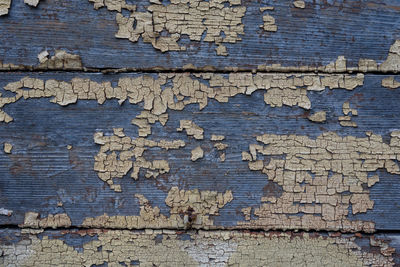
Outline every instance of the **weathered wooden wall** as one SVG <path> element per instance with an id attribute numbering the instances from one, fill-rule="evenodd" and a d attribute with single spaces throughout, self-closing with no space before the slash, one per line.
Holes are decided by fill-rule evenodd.
<path id="1" fill-rule="evenodd" d="M 305 1 L 305 8 L 296 7 L 293 1 L 191 1 L 177 6 L 177 2 L 136 1 L 136 11 L 126 5 L 133 1 L 104 1 L 105 7 L 94 9 L 101 1 L 75 1 L 43 0 L 34 8 L 19 0 L 13 0 L 7 14 L 0 16 L 0 140 L 3 149 L 0 153 L 0 265 L 10 266 L 81 265 L 89 266 L 172 265 L 237 265 L 241 266 L 334 265 L 358 265 L 391 266 L 399 264 L 400 195 L 400 105 L 400 4 L 396 1 Z M 116 37 L 120 16 L 135 18 L 136 22 L 129 27 L 139 32 L 137 41 Z M 179 29 L 197 31 L 191 35 L 172 33 L 167 22 L 164 30 L 157 31 L 157 20 L 164 15 L 181 25 Z M 238 27 L 227 28 L 211 41 L 210 36 L 227 23 Z M 185 50 L 177 51 L 176 44 L 167 37 L 172 35 Z M 260 27 L 266 15 L 269 23 L 269 32 Z M 198 147 L 203 151 L 197 160 L 191 157 Z M 155 9 L 171 8 L 157 17 Z M 4 9 L 9 1 L 0 1 L 0 11 Z M 224 136 L 223 140 L 214 140 L 213 135 Z M 262 12 L 262 7 L 274 7 Z"/>

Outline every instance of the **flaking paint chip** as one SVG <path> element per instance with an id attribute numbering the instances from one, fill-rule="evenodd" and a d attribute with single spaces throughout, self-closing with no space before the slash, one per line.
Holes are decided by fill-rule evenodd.
<path id="1" fill-rule="evenodd" d="M 9 143 L 4 143 L 4 152 L 8 154 L 12 154 L 11 153 L 13 146 Z"/>
<path id="2" fill-rule="evenodd" d="M 315 113 L 309 116 L 308 117 L 309 120 L 315 122 L 321 123 L 326 121 L 326 112 L 324 111 L 318 111 L 320 112 L 315 112 Z"/>
<path id="3" fill-rule="evenodd" d="M 293 3 L 296 8 L 304 9 L 305 7 L 305 2 L 303 1 L 294 1 Z"/>
<path id="4" fill-rule="evenodd" d="M 0 0 L 0 16 L 2 16 L 8 14 L 10 6 L 11 6 L 11 0 Z"/>
<path id="5" fill-rule="evenodd" d="M 35 7 L 38 5 L 40 0 L 24 0 L 24 3 L 30 6 Z"/>
<path id="6" fill-rule="evenodd" d="M 199 146 L 197 147 L 191 151 L 191 160 L 193 161 L 197 161 L 199 159 L 203 158 L 204 154 L 204 153 L 203 149 Z"/>

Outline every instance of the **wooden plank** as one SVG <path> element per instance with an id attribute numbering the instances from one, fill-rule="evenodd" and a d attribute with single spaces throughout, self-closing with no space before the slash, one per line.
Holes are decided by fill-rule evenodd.
<path id="1" fill-rule="evenodd" d="M 233 67 L 248 70 L 256 69 L 260 65 L 280 64 L 287 67 L 320 66 L 336 60 L 340 56 L 345 56 L 348 60 L 348 66 L 353 67 L 357 66 L 359 59 L 370 59 L 380 62 L 386 59 L 390 46 L 399 38 L 400 8 L 398 3 L 390 0 L 366 1 L 306 1 L 304 9 L 294 7 L 292 0 L 278 1 L 242 1 L 241 5 L 235 5 L 231 8 L 245 7 L 246 11 L 239 25 L 244 25 L 244 34 L 239 34 L 240 40 L 233 39 L 236 43 L 221 43 L 227 48 L 228 56 L 216 56 L 216 41 L 195 41 L 181 35 L 180 46 L 186 45 L 186 51 L 171 51 L 163 53 L 141 38 L 136 42 L 114 37 L 118 30 L 116 19 L 117 11 L 110 11 L 105 8 L 94 10 L 94 4 L 87 1 L 41 1 L 37 8 L 32 8 L 20 1 L 13 1 L 8 15 L 0 17 L 0 60 L 6 63 L 33 65 L 37 64 L 37 55 L 45 49 L 65 49 L 82 57 L 84 66 L 91 68 L 119 68 L 152 69 L 157 68 L 168 69 L 180 69 L 189 64 L 197 68 L 209 67 L 219 70 Z M 264 31 L 259 25 L 263 25 L 263 16 L 272 16 L 277 26 L 277 32 Z M 145 13 L 150 3 L 142 0 L 135 2 L 138 12 Z M 260 7 L 272 6 L 275 10 L 260 11 Z M 125 8 L 121 14 L 128 17 L 129 13 Z M 216 18 L 216 23 L 224 23 L 224 19 Z M 222 8 L 228 9 L 229 3 Z M 201 37 L 205 38 L 205 31 Z M 211 34 L 210 28 L 207 34 Z"/>
<path id="2" fill-rule="evenodd" d="M 330 266 L 340 265 L 347 266 L 393 266 L 398 263 L 399 257 L 393 250 L 398 248 L 398 234 L 366 236 L 362 235 L 332 235 L 313 233 L 248 232 L 226 231 L 197 232 L 191 231 L 186 233 L 165 230 L 140 232 L 136 231 L 68 230 L 49 230 L 39 233 L 31 233 L 13 229 L 5 229 L 0 232 L 0 246 L 2 253 L 0 264 L 7 266 L 13 264 L 20 266 L 53 266 L 62 264 L 69 266 L 133 266 L 137 265 L 154 266 L 175 265 L 173 266 L 225 265 L 242 266 L 253 265 L 257 266 L 274 265 L 294 266 L 299 264 L 308 266 L 322 264 Z"/>
<path id="3" fill-rule="evenodd" d="M 372 164 L 369 171 L 363 171 L 369 177 L 359 189 L 349 189 L 333 194 L 345 198 L 360 194 L 374 201 L 374 205 L 364 213 L 357 200 L 348 209 L 351 214 L 340 219 L 361 222 L 350 226 L 333 219 L 333 224 L 321 226 L 312 221 L 298 225 L 287 225 L 282 222 L 257 221 L 262 215 L 256 213 L 256 209 L 262 206 L 261 198 L 280 199 L 288 189 L 260 171 L 251 171 L 249 163 L 242 160 L 242 151 L 250 152 L 249 144 L 263 145 L 255 137 L 265 134 L 305 136 L 313 140 L 327 132 L 334 132 L 343 137 L 365 138 L 368 130 L 383 138 L 378 144 L 388 144 L 384 149 L 374 145 L 365 153 L 375 159 L 374 151 L 396 151 L 395 137 L 389 135 L 399 130 L 400 109 L 398 102 L 400 90 L 381 87 L 382 80 L 393 76 L 367 74 L 362 78 L 363 84 L 351 90 L 339 89 L 305 90 L 311 105 L 310 109 L 298 105 L 277 107 L 264 102 L 264 94 L 273 90 L 266 86 L 250 95 L 240 94 L 230 97 L 226 104 L 210 98 L 204 109 L 199 110 L 198 105 L 189 104 L 182 110 L 167 109 L 169 119 L 165 126 L 158 123 L 152 125 L 152 133 L 145 139 L 152 140 L 183 140 L 186 145 L 178 149 L 149 148 L 143 155 L 148 160 L 168 160 L 170 171 L 155 178 L 145 178 L 146 172 L 153 170 L 143 167 L 137 180 L 130 178 L 131 171 L 121 179 L 112 179 L 115 185 L 121 185 L 122 193 L 101 180 L 98 171 L 94 170 L 95 158 L 102 146 L 92 138 L 96 132 L 102 132 L 107 136 L 113 135 L 113 128 L 124 128 L 125 135 L 133 139 L 138 138 L 138 127 L 130 123 L 145 107 L 144 103 L 130 104 L 128 100 L 119 106 L 117 99 L 106 100 L 101 106 L 94 100 L 77 100 L 76 104 L 64 106 L 49 102 L 50 98 L 32 98 L 5 105 L 3 110 L 15 120 L 0 127 L 0 140 L 13 146 L 10 154 L 0 152 L 0 188 L 1 208 L 13 211 L 12 216 L 0 216 L 0 224 L 5 225 L 21 225 L 25 222 L 25 227 L 63 227 L 76 226 L 114 228 L 173 228 L 177 229 L 202 228 L 320 229 L 350 231 L 397 230 L 400 226 L 399 194 L 400 184 L 397 173 L 389 173 L 397 166 L 399 158 L 380 167 Z M 67 72 L 23 73 L 14 72 L 0 74 L 0 87 L 10 89 L 9 83 L 18 81 L 27 76 L 45 81 L 52 79 L 69 82 L 74 78 L 79 77 L 98 82 L 110 82 L 115 89 L 122 79 L 147 76 L 159 80 L 164 74 L 149 74 L 137 73 L 109 75 Z M 192 213 L 187 204 L 167 202 L 167 197 L 178 197 L 172 187 L 177 187 L 195 198 L 200 197 L 194 190 L 219 192 L 221 196 L 210 196 L 207 192 L 209 206 L 202 206 Z M 217 90 L 222 89 L 211 80 L 187 74 L 178 73 L 163 88 L 179 88 L 179 78 L 186 77 Z M 204 137 L 201 141 L 178 130 L 181 120 L 191 120 L 204 129 Z M 314 77 L 334 79 L 335 75 L 297 74 L 280 76 L 280 74 L 263 74 L 263 79 L 279 79 L 286 81 L 294 78 L 303 79 Z M 358 127 L 342 127 L 338 120 L 343 115 L 343 105 L 349 101 L 351 121 L 356 123 Z M 125 220 L 137 220 L 141 209 L 157 214 L 157 206 L 161 212 L 145 222 L 129 224 Z M 327 120 L 323 123 L 313 122 L 306 118 L 317 111 L 327 111 Z M 210 140 L 212 134 L 226 136 L 222 142 L 229 146 L 220 152 L 213 146 L 218 142 Z M 259 154 L 257 159 L 263 159 L 265 166 L 272 160 L 284 157 L 289 158 L 289 152 L 280 156 Z M 204 157 L 194 162 L 190 160 L 192 149 L 202 146 Z M 307 217 L 307 211 L 299 211 L 292 215 L 287 207 L 282 214 L 294 219 Z M 116 217 L 114 222 L 109 218 L 98 219 L 105 213 Z M 2 97 L 12 97 L 12 92 L 2 89 Z M 231 73 L 230 80 L 235 84 L 235 77 L 246 74 Z M 308 204 L 319 206 L 323 201 L 314 199 Z M 310 213 L 313 218 L 320 218 L 321 210 Z M 189 204 L 196 208 L 200 203 L 190 199 Z M 243 208 L 252 207 L 248 219 Z M 229 74 L 220 74 L 219 78 L 229 80 Z M 361 205 L 369 205 L 367 199 L 361 198 Z M 303 206 L 308 203 L 293 202 L 293 206 Z M 295 87 L 290 91 L 297 92 L 305 86 Z M 314 183 L 310 181 L 299 182 L 303 186 Z M 262 74 L 249 74 L 254 80 Z M 380 181 L 374 184 L 374 175 L 378 175 Z M 226 161 L 221 161 L 221 153 L 225 153 Z M 329 175 L 342 172 L 331 169 Z M 31 81 L 25 79 L 27 91 Z M 34 214 L 26 212 L 38 212 L 42 221 Z M 352 209 L 359 212 L 352 216 Z M 190 219 L 192 214 L 200 217 Z M 357 159 L 364 164 L 366 159 Z M 375 228 L 368 223 L 373 221 Z M 341 141 L 335 144 L 344 145 Z"/>

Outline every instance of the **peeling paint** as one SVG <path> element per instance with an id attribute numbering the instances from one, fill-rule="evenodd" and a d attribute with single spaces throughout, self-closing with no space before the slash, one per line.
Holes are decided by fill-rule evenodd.
<path id="1" fill-rule="evenodd" d="M 346 127 L 357 127 L 357 123 L 353 121 L 351 121 L 351 118 L 354 116 L 358 116 L 358 112 L 356 109 L 352 108 L 350 108 L 350 103 L 348 102 L 344 102 L 342 106 L 342 108 L 343 114 L 346 116 L 340 116 L 338 119 L 341 126 Z"/>
<path id="2" fill-rule="evenodd" d="M 193 161 L 197 161 L 199 159 L 203 158 L 204 154 L 204 153 L 203 149 L 199 146 L 196 147 L 196 148 L 191 151 L 191 160 Z"/>
<path id="3" fill-rule="evenodd" d="M 24 3 L 28 5 L 33 7 L 37 7 L 37 4 L 38 6 L 40 0 L 24 0 Z"/>
<path id="4" fill-rule="evenodd" d="M 302 9 L 306 8 L 305 7 L 305 2 L 303 1 L 294 1 L 293 3 L 294 7 Z"/>
<path id="5" fill-rule="evenodd" d="M 116 20 L 118 27 L 118 31 L 114 37 L 125 39 L 135 43 L 142 37 L 143 42 L 152 44 L 153 47 L 163 52 L 170 51 L 183 51 L 187 48 L 178 43 L 182 35 L 186 35 L 192 41 L 201 41 L 214 43 L 218 46 L 216 50 L 218 55 L 227 55 L 226 47 L 221 43 L 235 43 L 241 40 L 240 35 L 244 34 L 244 26 L 241 20 L 245 13 L 246 9 L 244 6 L 240 6 L 241 0 L 215 0 L 205 1 L 197 0 L 185 1 L 173 0 L 169 3 L 165 5 L 158 0 L 151 0 L 150 5 L 146 7 L 146 11 L 142 12 L 136 11 L 136 5 L 129 5 L 123 0 L 114 1 L 102 0 L 88 0 L 94 3 L 94 8 L 97 9 L 105 6 L 110 11 L 117 11 Z M 123 9 L 130 12 L 129 16 L 125 16 L 121 13 Z"/>
<path id="6" fill-rule="evenodd" d="M 389 76 L 391 77 L 384 78 L 382 81 L 382 86 L 387 88 L 390 89 L 395 89 L 400 87 L 400 82 L 395 80 L 394 76 Z"/>
<path id="7" fill-rule="evenodd" d="M 371 252 L 357 244 L 357 236 L 335 236 L 301 233 L 276 233 L 262 232 L 258 233 L 230 231 L 207 231 L 189 232 L 190 240 L 182 240 L 179 232 L 168 230 L 148 230 L 144 232 L 113 230 L 108 231 L 92 230 L 89 234 L 82 231 L 75 233 L 84 236 L 90 234 L 98 235 L 96 239 L 82 244 L 82 250 L 78 251 L 75 247 L 62 240 L 63 235 L 75 232 L 67 231 L 59 234 L 59 238 L 53 238 L 51 233 L 44 232 L 41 239 L 34 233 L 26 233 L 23 240 L 12 244 L 0 244 L 0 248 L 2 252 L 1 264 L 8 266 L 12 265 L 23 266 L 54 266 L 63 264 L 69 266 L 90 266 L 106 264 L 112 266 L 139 264 L 145 266 L 290 266 L 318 266 L 322 264 L 328 266 L 394 266 L 393 250 L 387 243 L 371 239 L 371 247 L 377 248 L 378 252 Z"/>
<path id="8" fill-rule="evenodd" d="M 266 14 L 262 17 L 263 19 L 263 25 L 260 25 L 260 29 L 261 28 L 265 31 L 272 32 L 276 32 L 277 30 L 277 26 L 275 23 L 275 18 L 268 14 Z M 274 7 L 270 7 L 269 6 L 265 7 L 261 7 L 260 10 L 262 13 L 268 10 L 269 11 L 275 10 L 274 9 Z"/>
<path id="9" fill-rule="evenodd" d="M 8 143 L 4 143 L 3 146 L 4 152 L 8 154 L 12 154 L 11 153 L 13 146 L 12 144 Z"/>
<path id="10" fill-rule="evenodd" d="M 168 173 L 170 168 L 167 160 L 158 160 L 148 161 L 144 158 L 143 153 L 150 148 L 157 147 L 167 150 L 172 149 L 178 149 L 185 146 L 185 142 L 181 140 L 175 140 L 171 141 L 165 140 L 156 141 L 145 139 L 140 137 L 135 139 L 125 136 L 121 128 L 116 128 L 113 136 L 104 136 L 102 132 L 95 133 L 94 138 L 94 143 L 101 145 L 100 149 L 95 158 L 94 170 L 98 173 L 98 177 L 109 185 L 114 190 L 120 192 L 121 188 L 120 185 L 114 184 L 114 179 L 123 177 L 132 169 L 131 177 L 136 180 L 139 178 L 139 173 L 141 169 L 146 171 L 145 177 L 148 178 L 154 177 L 155 178 L 160 174 Z M 136 159 L 133 162 L 132 158 Z"/>
<path id="11" fill-rule="evenodd" d="M 5 122 L 12 122 L 12 117 L 5 113 L 1 108 L 17 101 L 22 98 L 26 99 L 31 98 L 54 97 L 49 101 L 63 106 L 75 103 L 79 100 L 96 100 L 100 105 L 108 99 L 116 99 L 121 103 L 128 99 L 131 104 L 144 103 L 144 110 L 132 123 L 140 127 L 139 136 L 145 137 L 151 133 L 150 124 L 159 121 L 163 126 L 168 119 L 167 110 L 183 110 L 188 104 L 199 103 L 199 109 L 203 109 L 208 103 L 208 99 L 214 99 L 220 102 L 228 102 L 230 97 L 240 94 L 250 95 L 257 90 L 265 90 L 264 102 L 272 107 L 291 106 L 297 106 L 307 109 L 311 109 L 311 103 L 307 95 L 307 91 L 322 91 L 326 89 L 342 89 L 352 90 L 358 86 L 363 85 L 364 74 L 351 75 L 347 74 L 307 74 L 231 73 L 227 76 L 210 73 L 193 74 L 187 73 L 172 73 L 170 74 L 159 74 L 158 79 L 148 76 L 140 76 L 136 78 L 121 78 L 116 87 L 112 87 L 110 82 L 97 83 L 88 79 L 75 78 L 70 81 L 43 80 L 35 78 L 26 77 L 16 82 L 11 82 L 3 88 L 16 94 L 12 97 L 0 97 L 0 118 Z M 170 80 L 174 86 L 161 90 L 161 86 L 165 84 Z M 210 86 L 205 85 L 208 81 Z"/>
<path id="12" fill-rule="evenodd" d="M 378 175 L 369 176 L 372 172 L 383 169 L 392 174 L 400 174 L 399 166 L 397 162 L 400 158 L 400 132 L 392 132 L 389 144 L 384 143 L 381 136 L 368 132 L 366 138 L 358 138 L 350 136 L 340 137 L 336 133 L 328 132 L 322 134 L 314 140 L 306 136 L 265 134 L 256 138 L 265 146 L 256 144 L 250 145 L 250 153 L 246 153 L 244 158 L 249 161 L 249 169 L 260 171 L 268 176 L 269 180 L 283 187 L 283 194 L 279 197 L 264 197 L 260 200 L 265 203 L 254 210 L 254 215 L 259 218 L 238 223 L 243 226 L 267 229 L 301 229 L 355 231 L 361 231 L 370 232 L 374 231 L 374 223 L 347 219 L 350 205 L 353 214 L 363 213 L 373 208 L 374 201 L 369 198 L 369 188 L 379 181 Z M 269 161 L 257 160 L 257 154 L 265 155 Z"/>
<path id="13" fill-rule="evenodd" d="M 82 224 L 83 227 L 92 228 L 134 229 L 142 229 L 146 228 L 161 229 L 181 229 L 200 228 L 204 229 L 213 228 L 214 223 L 210 216 L 214 216 L 219 215 L 219 209 L 223 208 L 225 205 L 233 200 L 233 196 L 231 190 L 224 193 L 219 193 L 215 191 L 183 190 L 179 190 L 178 187 L 172 187 L 168 193 L 165 202 L 170 209 L 168 217 L 160 213 L 159 207 L 152 207 L 147 199 L 143 195 L 137 194 L 134 196 L 139 199 L 140 205 L 140 216 L 109 216 L 105 214 L 101 216 L 93 218 L 85 218 Z"/>
<path id="14" fill-rule="evenodd" d="M 315 122 L 321 123 L 326 121 L 326 112 L 324 111 L 320 111 L 316 112 L 309 116 L 308 117 L 309 120 Z"/>

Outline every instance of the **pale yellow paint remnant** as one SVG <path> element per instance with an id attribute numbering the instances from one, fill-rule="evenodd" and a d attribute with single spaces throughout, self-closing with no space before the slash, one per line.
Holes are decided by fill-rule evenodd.
<path id="1" fill-rule="evenodd" d="M 224 152 L 220 154 L 220 160 L 221 162 L 225 162 L 226 158 L 226 153 Z"/>
<path id="2" fill-rule="evenodd" d="M 381 169 L 393 174 L 400 174 L 400 169 L 397 161 L 400 157 L 400 134 L 393 131 L 389 145 L 382 141 L 382 137 L 368 132 L 366 138 L 359 138 L 351 136 L 341 137 L 332 132 L 325 132 L 314 140 L 306 136 L 265 134 L 256 138 L 265 146 L 255 145 L 250 145 L 250 154 L 254 154 L 249 163 L 250 170 L 259 170 L 266 175 L 269 180 L 282 187 L 283 193 L 278 197 L 267 197 L 262 199 L 263 204 L 258 208 L 254 209 L 254 214 L 258 219 L 240 222 L 242 226 L 269 229 L 305 229 L 341 231 L 363 231 L 370 232 L 374 230 L 374 223 L 356 220 L 349 220 L 347 216 L 351 205 L 353 214 L 363 213 L 373 208 L 374 202 L 369 196 L 369 188 L 379 181 L 379 177 L 375 175 L 369 178 L 369 174 Z M 263 155 L 267 161 L 257 160 L 257 154 Z M 298 216 L 299 212 L 305 215 Z"/>
<path id="3" fill-rule="evenodd" d="M 117 11 L 116 20 L 118 27 L 118 31 L 114 37 L 125 39 L 135 43 L 141 38 L 146 43 L 150 43 L 154 48 L 163 52 L 170 51 L 182 51 L 186 50 L 186 46 L 181 46 L 178 42 L 182 35 L 186 35 L 192 41 L 196 41 L 213 42 L 218 46 L 216 50 L 218 55 L 227 55 L 226 47 L 222 43 L 235 43 L 242 39 L 238 36 L 244 33 L 244 26 L 241 20 L 245 13 L 246 7 L 240 6 L 241 0 L 229 0 L 225 1 L 215 0 L 206 1 L 196 0 L 192 0 L 188 2 L 173 1 L 165 6 L 160 0 L 152 0 L 144 12 L 136 11 L 136 6 L 126 4 L 125 0 L 88 0 L 94 3 L 95 9 L 105 6 L 111 11 Z M 128 10 L 130 13 L 127 17 L 122 14 L 123 9 Z M 224 6 L 224 2 L 230 3 L 230 6 Z M 206 33 L 204 39 L 201 37 Z"/>
<path id="4" fill-rule="evenodd" d="M 264 30 L 270 32 L 276 32 L 277 30 L 277 25 L 275 23 L 275 18 L 267 14 L 263 16 L 263 25 L 259 26 Z"/>
<path id="5" fill-rule="evenodd" d="M 49 228 L 53 228 L 53 229 L 65 227 L 66 228 L 71 226 L 71 221 L 69 217 L 66 213 L 51 215 L 53 214 L 49 214 L 48 217 L 42 218 L 41 219 L 39 213 L 35 212 L 28 212 L 24 214 L 26 215 L 25 216 L 23 225 L 20 225 L 20 227 L 29 228 L 42 228 L 40 229 Z"/>
<path id="6" fill-rule="evenodd" d="M 390 47 L 389 53 L 387 58 L 383 63 L 378 66 L 378 70 L 385 72 L 392 71 L 396 72 L 400 71 L 400 40 L 396 40 L 394 44 Z"/>
<path id="7" fill-rule="evenodd" d="M 228 56 L 228 52 L 227 51 L 226 46 L 225 46 L 221 44 L 220 44 L 216 47 L 216 51 L 217 55 Z"/>
<path id="8" fill-rule="evenodd" d="M 11 150 L 12 152 L 13 145 L 9 143 L 4 143 L 3 148 L 4 146 L 4 152 L 8 154 L 11 154 Z"/>
<path id="9" fill-rule="evenodd" d="M 342 108 L 343 114 L 346 116 L 340 116 L 338 119 L 341 126 L 346 127 L 357 127 L 357 123 L 353 121 L 351 121 L 351 118 L 354 116 L 358 116 L 358 111 L 355 109 L 350 107 L 350 103 L 346 101 L 346 102 L 343 103 Z"/>
<path id="10" fill-rule="evenodd" d="M 294 1 L 293 4 L 296 8 L 304 9 L 305 7 L 305 2 L 303 1 Z"/>
<path id="11" fill-rule="evenodd" d="M 208 231 L 188 232 L 189 239 L 182 240 L 180 233 L 172 230 L 149 230 L 144 232 L 120 230 L 92 230 L 87 233 L 81 231 L 63 231 L 55 236 L 48 232 L 38 233 L 24 231 L 24 239 L 15 243 L 8 243 L 0 244 L 0 248 L 2 252 L 2 265 L 7 266 L 58 266 L 62 265 L 75 266 L 89 266 L 106 264 L 110 266 L 119 266 L 123 264 L 130 267 L 133 261 L 145 266 L 312 266 L 319 266 L 323 264 L 327 266 L 394 266 L 394 249 L 385 242 L 371 237 L 371 248 L 376 248 L 376 251 L 369 251 L 358 244 L 356 236 L 335 236 L 301 233 L 284 233 L 221 231 Z M 78 251 L 74 246 L 64 241 L 64 235 L 88 237 L 96 235 L 95 240 L 83 242 L 82 250 Z"/>
<path id="12" fill-rule="evenodd" d="M 133 169 L 131 177 L 136 180 L 139 178 L 139 173 L 141 169 L 146 171 L 145 178 L 157 177 L 161 174 L 168 173 L 170 169 L 168 162 L 165 160 L 159 160 L 147 161 L 143 155 L 144 152 L 149 149 L 154 147 L 158 147 L 165 150 L 174 149 L 178 149 L 185 146 L 185 142 L 181 140 L 177 140 L 169 141 L 165 140 L 155 141 L 139 137 L 140 138 L 133 139 L 125 135 L 122 128 L 115 128 L 113 136 L 106 136 L 101 132 L 94 133 L 94 143 L 101 145 L 100 150 L 95 158 L 94 170 L 98 173 L 98 177 L 109 185 L 111 189 L 113 189 L 118 192 L 122 191 L 120 185 L 114 184 L 114 178 L 121 178 L 127 174 L 132 169 Z"/>
<path id="13" fill-rule="evenodd" d="M 9 9 L 11 5 L 11 0 L 0 0 L 0 16 L 7 15 L 9 11 Z"/>
<path id="14" fill-rule="evenodd" d="M 395 89 L 400 87 L 400 82 L 396 81 L 394 78 L 394 76 L 389 76 L 391 77 L 387 77 L 382 80 L 382 86 L 390 89 Z"/>
<path id="15" fill-rule="evenodd" d="M 228 146 L 228 144 L 226 144 L 218 142 L 219 143 L 215 143 L 214 146 L 217 150 L 222 151 L 220 150 L 225 150 Z"/>
<path id="16" fill-rule="evenodd" d="M 202 140 L 204 137 L 203 135 L 204 131 L 203 129 L 193 122 L 189 120 L 180 120 L 180 127 L 178 128 L 177 129 L 178 132 L 185 130 L 188 136 L 192 136 L 196 139 L 198 140 Z"/>
<path id="17" fill-rule="evenodd" d="M 260 11 L 263 12 L 269 10 L 270 11 L 274 10 L 274 7 L 272 6 L 266 6 L 264 7 L 260 7 Z"/>
<path id="18" fill-rule="evenodd" d="M 45 50 L 43 51 L 38 54 L 38 57 L 39 63 L 43 63 L 47 61 L 48 59 L 49 54 L 47 50 Z"/>
<path id="19" fill-rule="evenodd" d="M 221 135 L 216 135 L 212 134 L 211 137 L 211 139 L 209 140 L 214 141 L 223 141 L 225 138 L 225 136 Z"/>
<path id="20" fill-rule="evenodd" d="M 152 207 L 147 199 L 143 195 L 137 194 L 134 196 L 139 199 L 140 205 L 140 216 L 109 216 L 105 214 L 101 216 L 93 218 L 86 218 L 82 224 L 83 227 L 94 228 L 142 229 L 147 228 L 159 229 L 172 228 L 176 229 L 201 228 L 207 229 L 214 228 L 213 221 L 210 217 L 212 215 L 214 216 L 219 215 L 219 209 L 223 208 L 225 205 L 233 200 L 233 196 L 231 190 L 224 193 L 220 193 L 213 191 L 185 190 L 180 190 L 176 187 L 172 187 L 169 192 L 165 200 L 166 205 L 171 208 L 169 212 L 170 216 L 168 217 L 160 213 L 159 207 Z"/>
<path id="21" fill-rule="evenodd" d="M 204 153 L 203 149 L 199 146 L 197 147 L 191 151 L 191 160 L 194 161 L 195 161 L 204 157 Z"/>
<path id="22" fill-rule="evenodd" d="M 30 6 L 35 7 L 38 5 L 40 0 L 24 0 L 24 3 Z"/>
<path id="23" fill-rule="evenodd" d="M 309 116 L 308 117 L 309 120 L 315 122 L 321 123 L 326 121 L 326 111 L 318 111 L 320 112 L 315 112 L 315 113 Z"/>

